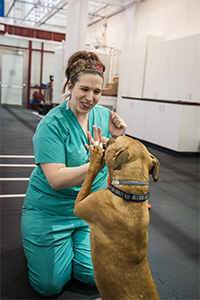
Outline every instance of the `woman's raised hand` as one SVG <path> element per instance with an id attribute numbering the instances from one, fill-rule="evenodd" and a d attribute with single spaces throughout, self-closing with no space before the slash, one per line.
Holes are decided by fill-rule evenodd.
<path id="1" fill-rule="evenodd" d="M 110 132 L 111 136 L 116 135 L 123 135 L 125 132 L 127 128 L 127 126 L 125 122 L 122 118 L 118 116 L 118 114 L 112 111 L 111 111 L 109 123 L 109 134 Z"/>

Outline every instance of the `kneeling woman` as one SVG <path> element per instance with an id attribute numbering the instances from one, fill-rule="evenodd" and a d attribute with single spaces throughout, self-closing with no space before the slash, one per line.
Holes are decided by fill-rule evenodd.
<path id="1" fill-rule="evenodd" d="M 32 286 L 37 293 L 44 296 L 52 296 L 58 294 L 72 277 L 90 285 L 95 285 L 90 248 L 90 234 L 88 225 L 73 214 L 75 200 L 85 178 L 89 165 L 87 145 L 99 140 L 104 143 L 111 135 L 121 135 L 125 133 L 126 124 L 117 114 L 104 107 L 97 105 L 101 95 L 105 67 L 96 54 L 91 52 L 82 51 L 74 53 L 70 58 L 65 72 L 67 80 L 63 90 L 67 87 L 70 93 L 69 99 L 50 111 L 39 123 L 33 138 L 34 151 L 36 167 L 30 177 L 29 185 L 23 207 L 21 224 L 23 245 L 29 271 L 29 279 Z M 106 188 L 108 177 L 107 167 L 105 166 L 98 175 L 93 183 L 92 192 L 101 189 Z"/>

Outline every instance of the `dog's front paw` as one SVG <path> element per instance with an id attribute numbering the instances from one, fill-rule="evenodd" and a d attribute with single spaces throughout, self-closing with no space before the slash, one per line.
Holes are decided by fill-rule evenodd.
<path id="1" fill-rule="evenodd" d="M 89 150 L 90 152 L 90 164 L 91 166 L 95 166 L 95 168 L 99 169 L 100 163 L 101 165 L 104 149 L 103 151 L 102 147 L 96 145 L 94 146 L 90 146 Z"/>

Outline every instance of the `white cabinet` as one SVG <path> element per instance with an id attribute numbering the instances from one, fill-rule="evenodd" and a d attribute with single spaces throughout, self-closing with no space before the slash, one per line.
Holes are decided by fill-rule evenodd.
<path id="1" fill-rule="evenodd" d="M 160 129 L 160 125 L 162 116 L 162 112 L 160 110 L 160 104 L 155 101 L 151 101 L 153 102 L 146 102 L 146 110 L 145 125 L 145 129 L 144 140 L 145 140 L 152 143 L 157 144 L 159 143 Z"/>
<path id="2" fill-rule="evenodd" d="M 167 101 L 173 100 L 172 95 L 175 83 L 174 81 L 174 77 L 176 65 L 178 44 L 178 40 L 172 40 L 174 41 L 162 42 L 159 44 L 149 47 L 146 70 L 145 82 L 144 91 L 143 97 L 148 99 L 169 100 Z"/>
<path id="3" fill-rule="evenodd" d="M 156 44 L 162 40 L 162 37 L 148 36 L 130 40 L 127 41 L 122 48 L 122 52 L 120 66 L 120 73 L 119 88 L 118 92 L 119 96 L 128 97 L 142 98 L 143 96 L 144 82 L 146 66 L 146 61 L 148 46 Z"/>
<path id="4" fill-rule="evenodd" d="M 130 72 L 129 90 L 131 96 L 137 98 L 141 98 L 142 96 L 143 86 L 143 82 L 145 66 L 146 54 L 147 42 L 146 38 L 144 39 L 137 39 L 139 40 L 133 42 L 132 49 L 132 54 L 130 58 L 129 64 L 131 65 Z"/>
<path id="5" fill-rule="evenodd" d="M 173 100 L 172 95 L 174 88 L 175 84 L 176 85 L 174 77 L 176 66 L 177 56 L 178 44 L 177 40 L 174 40 L 163 43 L 161 56 L 159 70 L 157 85 L 157 98 L 162 100 L 166 100 L 170 101 Z"/>
<path id="6" fill-rule="evenodd" d="M 183 105 L 176 104 L 172 104 L 166 103 L 168 104 L 161 104 L 162 110 L 162 117 L 160 127 L 159 144 L 164 147 L 177 151 L 179 142 L 181 125 L 182 123 L 182 115 Z"/>
<path id="7" fill-rule="evenodd" d="M 158 98 L 158 82 L 160 67 L 161 56 L 164 43 L 160 43 L 156 45 L 151 45 L 148 49 L 147 63 L 146 68 L 146 72 L 145 76 L 144 87 L 143 98 L 151 99 L 155 99 Z"/>
<path id="8" fill-rule="evenodd" d="M 145 114 L 146 109 L 146 105 L 145 101 L 139 100 L 135 100 L 131 99 L 121 98 L 119 108 L 118 114 L 124 119 L 127 125 L 127 129 L 126 133 L 129 135 L 134 137 L 143 139 L 144 135 L 144 130 L 145 120 L 146 112 Z"/>
<path id="9" fill-rule="evenodd" d="M 200 74 L 200 34 L 179 39 L 162 42 L 153 45 L 149 47 L 148 52 L 145 77 L 143 98 L 150 99 L 173 101 L 179 101 L 200 102 L 200 86 L 199 82 Z"/>
<path id="10" fill-rule="evenodd" d="M 197 105 L 185 105 L 183 106 L 182 119 L 181 128 L 179 141 L 178 150 L 181 151 L 186 151 L 185 149 L 187 149 L 187 151 L 193 152 L 193 151 L 198 152 L 200 151 L 200 105 L 196 106 Z"/>
<path id="11" fill-rule="evenodd" d="M 176 66 L 174 77 L 174 81 L 173 98 L 175 100 L 200 101 L 199 85 L 200 75 L 199 52 L 200 54 L 200 35 L 194 35 L 178 40 L 178 46 Z"/>
<path id="12" fill-rule="evenodd" d="M 131 69 L 131 65 L 132 51 L 133 40 L 128 40 L 124 45 L 122 49 L 122 54 L 120 66 L 120 73 L 119 86 L 119 90 L 118 90 L 120 95 L 127 96 L 127 97 L 130 96 L 130 89 L 129 91 L 130 85 L 131 76 L 130 78 Z"/>
<path id="13" fill-rule="evenodd" d="M 144 137 L 145 140 L 158 145 L 174 150 L 178 150 L 178 144 L 181 124 L 182 112 L 182 105 L 178 105 L 174 104 L 158 102 L 146 102 L 146 107 L 147 105 L 145 122 Z"/>
<path id="14" fill-rule="evenodd" d="M 200 148 L 200 105 L 179 104 L 174 102 L 169 103 L 155 100 L 141 100 L 122 98 L 121 97 L 118 114 L 124 119 L 127 124 L 127 134 L 133 137 L 170 149 L 175 151 L 188 152 L 199 152 Z"/>

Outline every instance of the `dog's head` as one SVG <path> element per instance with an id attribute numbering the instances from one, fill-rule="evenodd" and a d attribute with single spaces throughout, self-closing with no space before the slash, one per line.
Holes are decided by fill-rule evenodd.
<path id="1" fill-rule="evenodd" d="M 147 149 L 143 144 L 138 141 L 126 136 L 114 136 L 108 140 L 106 147 L 105 156 L 105 161 L 109 171 L 111 178 L 114 172 L 120 173 L 119 174 L 123 172 L 123 174 L 131 172 L 136 172 L 140 175 L 145 172 L 152 174 L 153 180 L 156 181 L 158 180 L 159 170 L 159 166 L 160 164 L 156 157 L 149 153 Z"/>

